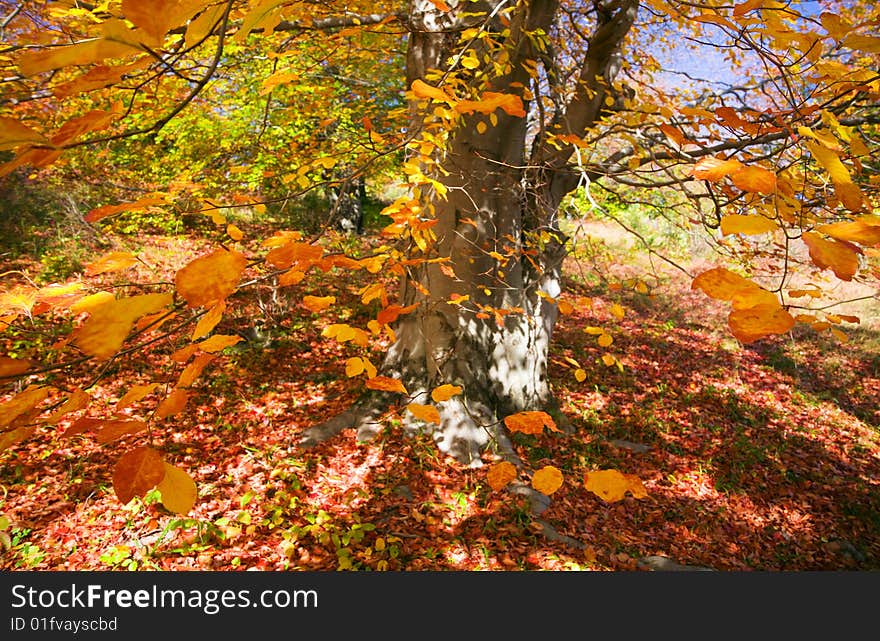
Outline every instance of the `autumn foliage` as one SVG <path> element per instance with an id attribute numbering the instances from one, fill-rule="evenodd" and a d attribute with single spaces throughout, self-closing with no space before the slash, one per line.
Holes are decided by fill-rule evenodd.
<path id="1" fill-rule="evenodd" d="M 0 457 L 51 429 L 62 439 L 88 439 L 117 453 L 109 477 L 122 504 L 157 490 L 167 511 L 184 516 L 197 504 L 199 491 L 192 472 L 174 463 L 175 421 L 189 411 L 199 382 L 219 371 L 244 338 L 231 327 L 243 294 L 258 287 L 285 294 L 318 328 L 323 341 L 346 350 L 336 365 L 349 386 L 387 405 L 370 420 L 399 420 L 441 433 L 491 394 L 444 370 L 452 345 L 432 345 L 431 318 L 449 319 L 454 331 L 505 332 L 575 314 L 593 302 L 541 280 L 580 250 L 559 222 L 566 201 L 547 204 L 546 194 L 580 194 L 593 212 L 641 202 L 697 234 L 716 250 L 710 264 L 689 275 L 691 291 L 726 305 L 726 331 L 743 346 L 806 330 L 843 340 L 862 318 L 839 311 L 841 283 L 876 288 L 880 274 L 877 153 L 880 94 L 878 12 L 864 3 L 826 3 L 818 10 L 766 0 L 730 4 L 665 2 L 535 3 L 416 2 L 419 11 L 449 31 L 451 52 L 440 68 L 403 70 L 401 39 L 414 48 L 418 30 L 400 3 L 315 4 L 273 0 L 115 0 L 99 3 L 23 3 L 2 20 L 0 63 L 8 96 L 0 104 L 0 180 L 36 182 L 79 168 L 96 168 L 111 183 L 114 160 L 140 168 L 157 183 L 130 185 L 137 195 L 93 206 L 81 218 L 95 230 L 108 229 L 122 216 L 160 212 L 197 217 L 210 243 L 167 274 L 148 265 L 137 247 L 115 247 L 90 260 L 76 277 L 49 283 L 13 281 L 0 292 L 0 328 L 11 334 L 27 329 L 42 337 L 33 349 L 8 348 L 0 358 L 0 378 L 8 384 L 0 409 Z M 522 408 L 501 399 L 480 426 L 491 431 L 495 454 L 481 473 L 494 493 L 525 486 L 548 498 L 570 483 L 610 504 L 649 496 L 639 476 L 616 469 L 596 469 L 574 479 L 548 460 L 531 468 L 503 447 L 506 438 L 577 438 L 556 406 Z M 376 169 L 391 186 L 374 243 L 364 248 L 338 241 L 327 223 L 320 231 L 243 224 L 236 216 L 241 208 L 257 214 L 320 190 L 343 195 Z M 738 79 L 726 93 L 668 81 L 648 44 L 681 36 L 727 52 Z M 558 357 L 577 383 L 589 386 L 594 364 L 623 373 L 626 347 L 615 327 L 628 316 L 625 307 L 609 297 L 607 320 L 582 327 L 593 352 Z M 158 364 L 111 401 L 93 396 L 93 388 L 129 358 Z M 418 323 L 428 373 L 418 377 L 382 356 Z M 536 187 L 503 198 L 482 184 L 457 184 L 465 157 L 500 173 L 496 191 L 527 183 Z M 184 118 L 216 135 L 215 163 L 207 163 L 212 151 L 162 137 Z M 371 315 L 363 323 L 325 284 L 331 278 L 359 283 L 354 304 Z M 207 127 L 218 115 L 248 119 L 224 141 L 223 127 Z M 605 289 L 650 295 L 647 276 Z M 489 228 L 510 217 L 502 208 L 518 198 L 524 203 L 510 229 Z M 527 166 L 518 166 L 506 144 L 531 149 Z M 476 361 L 471 369 L 492 369 L 493 383 L 513 375 Z M 118 172 L 125 181 L 141 180 L 134 169 Z M 522 139 L 506 140 L 504 132 L 523 131 Z M 236 104 L 236 93 L 254 98 Z"/>

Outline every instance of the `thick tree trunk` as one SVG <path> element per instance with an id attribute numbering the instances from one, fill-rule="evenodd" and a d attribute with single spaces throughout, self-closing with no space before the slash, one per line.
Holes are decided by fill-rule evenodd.
<path id="1" fill-rule="evenodd" d="M 491 446 L 510 451 L 501 421 L 510 414 L 527 410 L 548 410 L 564 427 L 547 375 L 549 349 L 556 318 L 565 240 L 557 225 L 556 213 L 563 197 L 576 185 L 563 170 L 571 150 L 551 153 L 536 135 L 528 163 L 526 157 L 529 120 L 497 110 L 492 117 L 479 113 L 467 115 L 451 134 L 441 160 L 442 170 L 434 175 L 446 186 L 447 197 L 431 199 L 437 237 L 430 256 L 447 262 L 427 262 L 414 268 L 402 284 L 401 305 L 420 304 L 416 312 L 402 316 L 396 327 L 396 339 L 382 366 L 382 374 L 403 380 L 413 403 L 431 403 L 430 392 L 442 383 L 461 386 L 464 392 L 436 405 L 442 419 L 440 425 L 422 422 L 405 413 L 408 430 L 430 432 L 440 449 L 463 462 L 477 466 L 483 450 Z M 473 25 L 473 20 L 456 23 L 453 15 L 437 11 L 432 2 L 417 0 L 412 4 L 407 83 L 423 78 L 430 69 L 442 69 L 456 41 L 456 31 Z M 492 91 L 519 94 L 531 83 L 522 61 L 538 57 L 527 34 L 549 30 L 558 5 L 553 0 L 521 4 L 510 23 L 507 50 L 512 63 L 506 75 L 492 79 Z M 563 127 L 557 133 L 581 133 L 597 119 L 609 85 L 598 75 L 606 72 L 613 53 L 634 18 L 634 13 L 616 30 L 609 49 L 606 35 L 598 40 L 603 46 L 585 54 L 583 82 L 568 104 L 579 131 Z M 305 439 L 311 443 L 344 428 L 355 426 L 361 439 L 370 438 L 380 427 L 375 422 L 382 400 L 372 396 L 343 415 L 311 430 Z M 482 26 L 491 25 L 497 1 L 485 10 Z M 414 104 L 412 112 L 414 128 L 424 116 Z M 598 20 L 597 35 L 605 25 Z"/>

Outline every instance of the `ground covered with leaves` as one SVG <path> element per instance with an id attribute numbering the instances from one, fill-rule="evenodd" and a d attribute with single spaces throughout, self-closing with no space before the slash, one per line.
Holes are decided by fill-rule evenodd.
<path id="1" fill-rule="evenodd" d="M 567 286 L 574 309 L 559 322 L 551 374 L 563 410 L 575 426 L 574 434 L 513 435 L 519 455 L 532 471 L 550 463 L 562 470 L 565 480 L 537 521 L 526 500 L 488 486 L 486 467 L 470 470 L 440 454 L 428 437 L 405 438 L 393 415 L 375 442 L 359 443 L 351 431 L 307 450 L 296 445 L 306 428 L 343 410 L 357 395 L 362 381 L 345 377 L 345 359 L 361 352 L 322 338 L 321 329 L 329 322 L 365 323 L 375 311 L 356 294 L 365 281 L 330 273 L 286 289 L 274 300 L 267 289 L 254 288 L 239 301 L 226 330 L 247 332 L 253 339 L 235 346 L 198 381 L 186 412 L 152 438 L 174 464 L 189 471 L 200 487 L 197 505 L 185 518 L 165 511 L 154 493 L 121 506 L 112 489 L 111 469 L 120 452 L 145 440 L 141 433 L 101 446 L 86 434 L 65 438 L 63 422 L 0 454 L 0 511 L 7 520 L 8 546 L 0 552 L 0 568 L 8 570 L 597 570 L 643 570 L 657 557 L 716 570 L 880 570 L 880 333 L 870 319 L 845 329 L 850 341 L 806 331 L 742 346 L 726 332 L 723 309 L 673 275 L 647 287 L 590 282 L 573 266 Z M 584 475 L 605 468 L 639 476 L 648 496 L 609 503 L 584 488 Z M 127 389 L 152 377 L 163 355 L 160 348 L 154 362 L 139 356 L 123 360 L 93 390 L 112 404 Z M 155 238 L 140 253 L 146 263 L 176 269 L 202 248 L 186 239 Z M 338 296 L 333 311 L 316 314 L 298 304 L 303 294 Z M 614 339 L 611 347 L 597 347 L 595 326 Z M 617 360 L 607 365 L 600 357 L 608 352 Z M 252 318 L 267 320 L 255 332 Z M 84 368 L 82 382 L 95 373 Z M 554 528 L 549 538 L 541 522 Z"/>

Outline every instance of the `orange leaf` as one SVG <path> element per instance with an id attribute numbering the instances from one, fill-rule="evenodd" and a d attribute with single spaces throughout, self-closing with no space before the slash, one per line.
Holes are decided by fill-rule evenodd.
<path id="1" fill-rule="evenodd" d="M 439 412 L 436 407 L 429 405 L 423 405 L 414 403 L 410 403 L 406 407 L 407 410 L 417 418 L 423 421 L 439 425 L 441 422 L 441 418 Z"/>
<path id="2" fill-rule="evenodd" d="M 432 99 L 452 104 L 456 101 L 442 90 L 432 86 L 419 79 L 413 81 L 411 87 L 412 91 L 416 98 L 421 99 Z"/>
<path id="3" fill-rule="evenodd" d="M 0 357 L 0 377 L 15 376 L 25 372 L 34 365 L 33 361 L 26 359 L 21 359 L 6 357 Z"/>
<path id="4" fill-rule="evenodd" d="M 160 491 L 162 505 L 171 512 L 178 514 L 187 514 L 195 504 L 198 493 L 196 483 L 188 473 L 168 463 L 164 463 L 165 475 L 156 487 Z"/>
<path id="5" fill-rule="evenodd" d="M 602 347 L 606 347 L 610 346 L 613 342 L 613 338 L 608 334 L 604 333 L 598 336 L 597 341 L 598 345 Z"/>
<path id="6" fill-rule="evenodd" d="M 302 306 L 314 313 L 318 313 L 324 310 L 336 302 L 336 297 L 334 296 L 316 297 L 318 296 L 305 295 L 301 301 Z"/>
<path id="7" fill-rule="evenodd" d="M 768 194 L 773 193 L 776 189 L 777 180 L 775 173 L 761 167 L 753 166 L 745 166 L 732 174 L 731 179 L 734 185 L 741 190 L 748 192 L 755 192 Z"/>
<path id="8" fill-rule="evenodd" d="M 691 172 L 694 177 L 700 180 L 706 180 L 712 182 L 716 182 L 729 175 L 741 169 L 743 166 L 741 162 L 735 159 L 724 160 L 712 157 L 706 157 L 699 160 L 693 167 Z"/>
<path id="9" fill-rule="evenodd" d="M 616 470 L 601 470 L 584 474 L 584 481 L 586 489 L 608 502 L 615 502 L 623 499 L 627 491 L 631 493 L 636 498 L 643 498 L 647 496 L 647 492 L 642 482 L 636 475 L 624 474 Z"/>
<path id="10" fill-rule="evenodd" d="M 553 466 L 546 466 L 535 472 L 532 478 L 531 484 L 534 489 L 548 496 L 557 491 L 563 484 L 563 476 L 560 470 Z"/>
<path id="11" fill-rule="evenodd" d="M 101 429 L 97 432 L 96 437 L 98 443 L 103 444 L 116 440 L 125 435 L 138 432 L 147 428 L 147 423 L 141 420 L 132 419 L 126 420 L 110 420 L 103 422 Z"/>
<path id="12" fill-rule="evenodd" d="M 117 402 L 115 408 L 117 412 L 129 406 L 145 397 L 158 387 L 158 383 L 149 383 L 151 384 L 137 385 L 132 386 Z"/>
<path id="13" fill-rule="evenodd" d="M 771 304 L 762 304 L 744 309 L 732 311 L 728 317 L 728 324 L 734 336 L 744 343 L 749 343 L 769 335 L 782 334 L 789 331 L 795 324 L 795 318 L 781 307 L 777 301 Z"/>
<path id="14" fill-rule="evenodd" d="M 375 376 L 375 377 L 368 379 L 365 384 L 367 388 L 375 390 L 401 393 L 406 394 L 408 393 L 403 383 L 399 380 L 383 376 Z"/>
<path id="15" fill-rule="evenodd" d="M 837 240 L 860 243 L 865 246 L 872 246 L 880 244 L 880 216 L 872 215 L 858 217 L 850 221 L 827 224 L 818 226 L 816 231 L 829 236 Z"/>
<path id="16" fill-rule="evenodd" d="M 195 345 L 196 348 L 202 351 L 210 353 L 216 353 L 243 340 L 242 336 L 234 335 L 223 335 L 217 334 Z"/>
<path id="17" fill-rule="evenodd" d="M 8 431 L 0 433 L 0 452 L 28 438 L 30 438 L 36 430 L 36 428 L 32 426 L 24 426 Z"/>
<path id="18" fill-rule="evenodd" d="M 545 426 L 552 431 L 560 431 L 550 415 L 541 411 L 524 411 L 504 417 L 504 423 L 511 432 L 519 432 L 527 434 L 541 434 Z"/>
<path id="19" fill-rule="evenodd" d="M 319 261 L 323 255 L 323 248 L 319 246 L 300 242 L 289 242 L 281 246 L 273 249 L 266 255 L 266 262 L 272 266 L 281 269 L 286 269 L 292 266 L 296 267 L 297 271 L 305 272 L 309 267 Z"/>
<path id="20" fill-rule="evenodd" d="M 435 388 L 431 393 L 431 397 L 434 402 L 443 402 L 456 395 L 460 394 L 462 391 L 462 387 L 449 384 L 444 384 Z"/>
<path id="21" fill-rule="evenodd" d="M 51 424 L 56 422 L 61 418 L 71 412 L 82 409 L 88 405 L 91 400 L 91 396 L 83 390 L 75 389 L 63 404 L 45 419 L 45 422 Z"/>
<path id="22" fill-rule="evenodd" d="M 179 378 L 176 387 L 185 388 L 190 386 L 201 373 L 207 364 L 215 358 L 212 354 L 200 354 L 188 365 L 184 369 Z"/>
<path id="23" fill-rule="evenodd" d="M 511 463 L 507 461 L 503 461 L 490 467 L 487 474 L 487 481 L 492 489 L 497 491 L 502 489 L 512 481 L 517 478 L 518 474 L 516 467 Z"/>
<path id="24" fill-rule="evenodd" d="M 404 307 L 397 305 L 391 305 L 385 308 L 378 313 L 376 319 L 381 324 L 389 324 L 395 322 L 400 315 L 407 314 L 418 308 L 418 303 Z"/>
<path id="25" fill-rule="evenodd" d="M 150 207 L 165 204 L 165 198 L 152 196 L 153 197 L 145 197 L 133 202 L 124 203 L 116 205 L 107 205 L 96 208 L 87 213 L 84 219 L 88 222 L 95 222 L 109 216 L 128 211 L 142 211 Z"/>
<path id="26" fill-rule="evenodd" d="M 22 145 L 30 143 L 45 144 L 47 141 L 45 137 L 13 118 L 0 116 L 0 151 L 10 150 Z"/>
<path id="27" fill-rule="evenodd" d="M 113 471 L 113 486 L 118 499 L 125 505 L 134 498 L 142 496 L 152 489 L 163 480 L 165 473 L 164 462 L 161 455 L 157 450 L 143 446 L 135 449 L 125 454 L 117 461 Z"/>
<path id="28" fill-rule="evenodd" d="M 6 427 L 12 424 L 15 420 L 33 409 L 41 402 L 46 399 L 53 388 L 45 386 L 39 386 L 31 385 L 23 391 L 0 405 L 0 428 Z"/>
<path id="29" fill-rule="evenodd" d="M 802 234 L 802 239 L 809 249 L 810 258 L 815 265 L 822 269 L 831 269 L 840 280 L 851 281 L 859 267 L 858 252 L 850 244 L 836 240 L 826 240 L 817 233 L 813 232 L 806 232 Z"/>
<path id="30" fill-rule="evenodd" d="M 155 419 L 160 420 L 177 414 L 183 410 L 188 402 L 189 394 L 187 390 L 179 388 L 174 388 L 162 402 L 157 407 L 154 415 Z"/>
<path id="31" fill-rule="evenodd" d="M 199 320 L 195 327 L 191 338 L 193 341 L 198 340 L 209 334 L 221 320 L 226 308 L 226 304 L 225 300 L 221 300 L 216 304 L 206 313 Z"/>
<path id="32" fill-rule="evenodd" d="M 175 277 L 177 291 L 190 307 L 211 306 L 228 297 L 236 288 L 247 263 L 246 259 L 240 252 L 220 250 L 196 259 L 178 271 Z"/>
<path id="33" fill-rule="evenodd" d="M 737 292 L 747 287 L 757 286 L 755 283 L 723 267 L 715 267 L 700 274 L 692 281 L 691 289 L 700 289 L 709 296 L 716 299 L 729 301 Z"/>
<path id="34" fill-rule="evenodd" d="M 465 100 L 458 102 L 455 106 L 456 111 L 466 114 L 475 112 L 485 114 L 492 114 L 499 108 L 509 115 L 520 117 L 525 117 L 526 115 L 521 98 L 515 95 L 487 91 L 482 94 L 481 99 L 477 101 Z"/>

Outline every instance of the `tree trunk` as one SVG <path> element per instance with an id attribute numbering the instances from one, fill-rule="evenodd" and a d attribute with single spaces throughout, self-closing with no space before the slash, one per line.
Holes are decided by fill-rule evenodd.
<path id="1" fill-rule="evenodd" d="M 444 383 L 463 387 L 462 393 L 437 404 L 441 425 L 423 422 L 404 412 L 407 429 L 430 432 L 441 450 L 470 465 L 480 466 L 481 452 L 489 446 L 510 449 L 501 423 L 506 416 L 524 410 L 544 410 L 567 426 L 557 407 L 547 374 L 549 349 L 558 309 L 555 299 L 561 294 L 560 276 L 566 240 L 557 225 L 557 212 L 562 199 L 577 184 L 564 169 L 572 150 L 551 151 L 535 133 L 527 163 L 529 119 L 497 110 L 491 117 L 478 113 L 467 114 L 451 133 L 435 177 L 446 186 L 446 198 L 435 197 L 428 203 L 437 222 L 430 258 L 449 259 L 445 262 L 427 262 L 413 268 L 402 284 L 401 305 L 420 304 L 416 312 L 401 316 L 395 329 L 396 339 L 381 367 L 383 375 L 401 379 L 414 403 L 429 404 L 431 390 Z M 430 1 L 415 0 L 412 7 L 408 65 L 408 85 L 435 69 L 441 69 L 452 54 L 457 32 L 474 24 L 473 19 L 457 21 L 451 13 L 439 12 Z M 521 61 L 538 59 L 528 33 L 549 32 L 558 4 L 554 1 L 523 3 L 510 21 L 507 50 L 512 61 L 507 74 L 492 79 L 492 91 L 521 94 L 531 81 Z M 362 440 L 375 434 L 382 400 L 373 396 L 343 415 L 311 430 L 306 440 L 314 441 L 347 427 L 356 427 Z M 563 128 L 558 133 L 581 133 L 597 120 L 609 86 L 601 78 L 589 77 L 573 95 L 568 105 L 579 131 Z M 605 74 L 613 52 L 608 50 L 599 61 L 587 53 L 582 74 Z M 487 29 L 495 7 L 503 4 L 495 1 L 480 20 Z M 413 104 L 413 128 L 421 124 L 424 114 Z M 614 51 L 631 24 L 634 13 L 613 43 Z"/>

